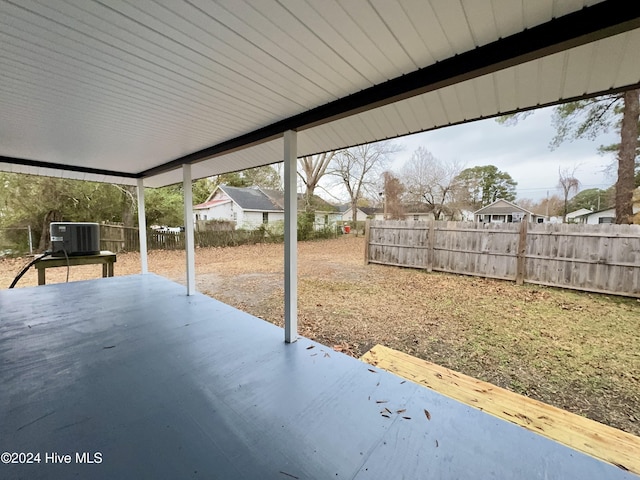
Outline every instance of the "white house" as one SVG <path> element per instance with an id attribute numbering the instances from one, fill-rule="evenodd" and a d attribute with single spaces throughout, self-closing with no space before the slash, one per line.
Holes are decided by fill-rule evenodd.
<path id="1" fill-rule="evenodd" d="M 592 213 L 592 210 L 584 208 L 582 208 L 575 211 L 567 213 L 566 218 L 567 223 L 584 223 L 585 215 Z"/>
<path id="2" fill-rule="evenodd" d="M 363 222 L 372 217 L 378 219 L 377 215 L 379 210 L 371 207 L 357 207 L 356 212 L 356 222 Z M 344 222 L 349 222 L 353 221 L 353 210 L 350 204 L 345 204 L 337 207 L 341 214 L 341 220 Z"/>
<path id="3" fill-rule="evenodd" d="M 589 212 L 580 216 L 576 218 L 576 223 L 595 224 L 611 224 L 615 223 L 616 213 L 615 208 L 611 208 L 593 212 Z"/>
<path id="4" fill-rule="evenodd" d="M 596 224 L 606 224 L 615 223 L 616 211 L 614 207 L 593 212 L 589 211 L 574 218 L 577 223 Z M 640 187 L 634 189 L 632 211 L 636 220 L 635 219 L 636 224 L 640 219 Z"/>
<path id="5" fill-rule="evenodd" d="M 193 207 L 196 220 L 222 220 L 235 222 L 237 228 L 255 229 L 262 224 L 284 220 L 284 209 L 272 201 L 260 188 L 242 188 L 219 185 L 210 195 L 205 202 Z"/>
<path id="6" fill-rule="evenodd" d="M 474 212 L 474 218 L 476 222 L 488 223 L 492 222 L 497 223 L 518 223 L 522 221 L 538 223 L 544 223 L 545 216 L 537 215 L 513 203 L 502 199 L 498 199 L 492 203 Z"/>
<path id="7" fill-rule="evenodd" d="M 284 196 L 283 192 L 255 187 L 232 187 L 224 185 L 220 185 L 210 194 L 206 201 L 193 207 L 195 220 L 222 220 L 235 222 L 236 228 L 253 229 L 265 224 L 284 221 Z M 317 229 L 334 224 L 341 218 L 336 208 L 318 197 L 314 196 L 312 200 L 315 213 L 314 225 Z M 298 207 L 299 213 L 305 209 L 304 196 L 298 193 Z"/>
<path id="8" fill-rule="evenodd" d="M 330 204 L 317 195 L 313 195 L 310 200 L 310 207 L 314 212 L 314 228 L 317 230 L 334 225 L 342 219 L 338 207 Z M 265 189 L 261 189 L 275 204 L 280 205 L 284 213 L 284 192 L 277 190 Z M 306 211 L 309 206 L 306 203 L 307 200 L 304 194 L 298 192 L 298 213 Z"/>

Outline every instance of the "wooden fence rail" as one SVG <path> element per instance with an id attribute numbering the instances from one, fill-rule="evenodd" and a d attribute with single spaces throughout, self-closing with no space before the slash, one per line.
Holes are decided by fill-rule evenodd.
<path id="1" fill-rule="evenodd" d="M 640 298 L 640 225 L 589 225 L 516 223 L 426 222 L 396 221 L 371 221 L 366 228 L 365 262 L 478 276 L 559 287 Z"/>

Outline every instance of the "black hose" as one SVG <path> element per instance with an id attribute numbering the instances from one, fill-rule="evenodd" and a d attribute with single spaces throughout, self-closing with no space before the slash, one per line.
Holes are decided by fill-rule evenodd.
<path id="1" fill-rule="evenodd" d="M 25 266 L 15 278 L 9 287 L 11 290 L 28 270 L 30 267 L 39 261 L 43 258 L 51 254 L 45 253 L 35 258 Z"/>

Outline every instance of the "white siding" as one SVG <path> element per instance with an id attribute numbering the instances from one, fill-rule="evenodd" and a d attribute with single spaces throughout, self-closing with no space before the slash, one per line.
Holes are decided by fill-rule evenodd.
<path id="1" fill-rule="evenodd" d="M 194 211 L 194 215 L 198 218 L 202 220 L 222 220 L 233 221 L 234 204 L 231 202 L 227 202 L 229 203 L 220 204 L 204 209 L 198 209 Z"/>
<path id="2" fill-rule="evenodd" d="M 615 209 L 610 209 L 608 210 L 600 211 L 587 216 L 587 224 L 599 224 L 600 222 L 600 218 L 611 217 L 615 219 L 616 213 L 615 214 Z"/>
<path id="3" fill-rule="evenodd" d="M 260 227 L 263 223 L 263 213 L 268 213 L 268 224 L 284 221 L 284 212 L 274 212 L 252 211 L 243 211 L 242 221 L 240 221 L 240 213 L 238 219 L 238 228 L 251 229 L 255 229 Z"/>
<path id="4" fill-rule="evenodd" d="M 350 207 L 349 209 L 345 211 L 342 215 L 342 220 L 347 222 L 352 221 L 352 210 Z M 357 213 L 356 220 L 359 221 L 366 221 L 367 217 L 367 215 L 359 209 L 357 209 Z"/>

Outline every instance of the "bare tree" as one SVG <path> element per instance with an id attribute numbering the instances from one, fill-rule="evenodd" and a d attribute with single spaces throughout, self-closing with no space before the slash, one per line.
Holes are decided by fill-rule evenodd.
<path id="1" fill-rule="evenodd" d="M 338 177 L 349 195 L 352 211 L 354 226 L 357 219 L 357 210 L 358 200 L 369 190 L 376 190 L 377 181 L 381 172 L 389 161 L 390 155 L 398 151 L 398 147 L 389 142 L 379 142 L 375 143 L 362 145 L 337 152 L 333 159 L 333 169 L 331 174 Z"/>
<path id="2" fill-rule="evenodd" d="M 559 178 L 558 187 L 562 190 L 564 203 L 563 204 L 563 222 L 566 222 L 566 218 L 568 211 L 568 200 L 572 192 L 577 193 L 580 185 L 579 180 L 574 176 L 577 169 L 575 165 L 572 170 L 559 168 Z"/>
<path id="3" fill-rule="evenodd" d="M 456 184 L 455 180 L 465 166 L 456 161 L 444 162 L 438 159 L 424 147 L 419 147 L 413 154 L 411 158 L 403 168 L 401 177 L 406 188 L 409 201 L 424 203 L 430 206 L 436 219 L 440 218 L 448 203 L 450 207 L 454 202 L 454 188 Z"/>
<path id="4" fill-rule="evenodd" d="M 518 199 L 516 203 L 517 205 L 538 215 L 553 216 L 559 215 L 563 211 L 562 200 L 558 195 L 552 195 L 537 201 L 537 202 L 531 199 Z"/>
<path id="5" fill-rule="evenodd" d="M 398 178 L 389 171 L 385 171 L 383 174 L 383 180 L 384 184 L 383 197 L 384 219 L 388 219 L 395 220 L 404 219 L 405 214 L 404 207 L 402 203 L 402 196 L 405 190 L 404 186 Z"/>
<path id="6" fill-rule="evenodd" d="M 320 154 L 301 157 L 299 160 L 300 169 L 298 169 L 298 174 L 305 186 L 305 197 L 307 205 L 308 205 L 321 178 L 327 173 L 327 169 L 336 153 L 337 152 L 331 151 Z"/>

